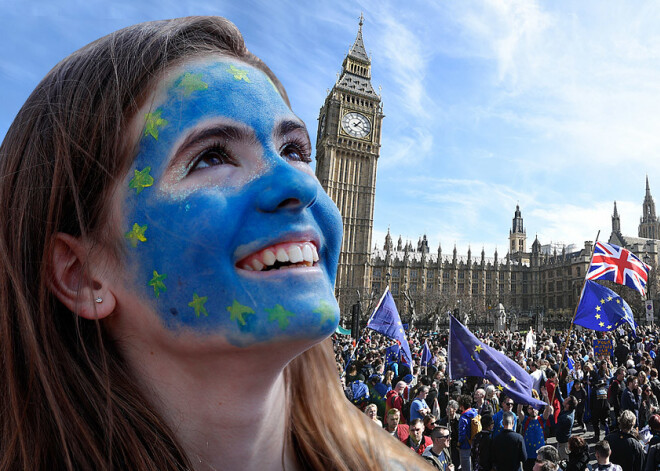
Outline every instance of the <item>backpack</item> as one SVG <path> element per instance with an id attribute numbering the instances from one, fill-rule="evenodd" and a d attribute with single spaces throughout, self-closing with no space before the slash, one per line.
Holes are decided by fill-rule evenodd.
<path id="1" fill-rule="evenodd" d="M 404 401 L 401 412 L 406 421 L 410 421 L 410 410 L 412 401 Z"/>
<path id="2" fill-rule="evenodd" d="M 470 437 L 467 439 L 471 447 L 475 437 L 482 431 L 481 420 L 481 415 L 477 413 L 470 421 Z"/>
<path id="3" fill-rule="evenodd" d="M 366 406 L 368 402 L 369 398 L 369 392 L 368 388 L 366 384 L 360 380 L 356 380 L 351 384 L 351 388 L 353 395 L 352 403 L 358 406 L 362 405 Z"/>

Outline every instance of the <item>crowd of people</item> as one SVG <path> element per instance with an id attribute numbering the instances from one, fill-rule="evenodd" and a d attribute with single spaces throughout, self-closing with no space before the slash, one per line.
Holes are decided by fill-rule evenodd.
<path id="1" fill-rule="evenodd" d="M 440 470 L 487 470 L 582 471 L 586 469 L 635 471 L 660 469 L 660 417 L 659 413 L 660 327 L 637 327 L 636 333 L 621 329 L 610 332 L 598 332 L 584 329 L 532 332 L 473 332 L 483 343 L 508 355 L 530 374 L 533 386 L 531 394 L 546 403 L 540 410 L 506 396 L 506 391 L 480 377 L 448 378 L 448 332 L 408 331 L 407 338 L 413 357 L 412 362 L 390 354 L 395 341 L 367 328 L 359 341 L 346 336 L 334 335 L 335 357 L 346 397 L 361 409 L 389 434 Z M 422 348 L 426 343 L 432 357 L 422 362 Z"/>

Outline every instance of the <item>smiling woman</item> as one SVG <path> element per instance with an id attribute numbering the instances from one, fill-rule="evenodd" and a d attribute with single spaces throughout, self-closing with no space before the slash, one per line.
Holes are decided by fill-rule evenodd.
<path id="1" fill-rule="evenodd" d="M 425 467 L 401 445 L 373 426 L 342 395 L 328 338 L 338 324 L 338 308 L 333 293 L 341 236 L 341 217 L 310 169 L 311 145 L 304 124 L 292 113 L 284 89 L 269 69 L 247 50 L 235 26 L 221 18 L 194 17 L 136 25 L 100 39 L 64 59 L 39 84 L 17 116 L 0 148 L 0 217 L 4 223 L 0 241 L 0 408 L 0 469 L 138 469 L 142 470 L 221 469 L 412 469 Z"/>

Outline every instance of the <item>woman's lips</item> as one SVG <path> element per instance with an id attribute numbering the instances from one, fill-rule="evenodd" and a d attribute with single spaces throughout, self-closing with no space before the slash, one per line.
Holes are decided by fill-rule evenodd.
<path id="1" fill-rule="evenodd" d="M 249 271 L 268 271 L 272 270 L 311 267 L 319 260 L 318 252 L 314 243 L 310 241 L 304 241 L 300 242 L 286 242 L 273 245 L 245 257 L 235 264 L 238 268 Z"/>

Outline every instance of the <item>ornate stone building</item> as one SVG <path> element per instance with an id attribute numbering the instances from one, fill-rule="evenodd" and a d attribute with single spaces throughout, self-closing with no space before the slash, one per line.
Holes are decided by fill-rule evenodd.
<path id="1" fill-rule="evenodd" d="M 647 175 L 646 180 L 646 188 L 645 195 L 642 206 L 642 214 L 639 225 L 637 237 L 623 235 L 621 231 L 620 217 L 617 209 L 616 202 L 614 202 L 614 209 L 612 217 L 612 231 L 609 240 L 609 242 L 626 248 L 634 253 L 644 262 L 654 267 L 658 267 L 658 260 L 660 241 L 660 220 L 656 217 L 654 201 L 651 194 Z M 651 282 L 648 290 L 651 299 L 657 297 L 658 287 L 658 279 L 653 270 L 651 273 Z"/>
<path id="2" fill-rule="evenodd" d="M 437 324 L 447 322 L 447 312 L 458 309 L 462 316 L 469 316 L 472 325 L 492 325 L 500 302 L 509 315 L 530 323 L 541 317 L 547 322 L 566 323 L 572 318 L 592 252 L 593 242 L 587 241 L 581 249 L 559 245 L 542 245 L 536 237 L 530 251 L 527 251 L 527 237 L 520 206 L 516 206 L 509 235 L 508 253 L 501 259 L 496 250 L 493 257 L 486 257 L 484 250 L 475 257 L 469 248 L 466 256 L 457 255 L 456 246 L 450 254 L 443 254 L 441 246 L 431 252 L 426 235 L 420 237 L 416 245 L 399 237 L 395 245 L 389 231 L 383 245 L 372 246 L 372 233 L 377 163 L 379 157 L 383 114 L 381 98 L 374 90 L 371 83 L 371 60 L 365 50 L 362 34 L 363 19 L 361 17 L 356 39 L 343 62 L 340 75 L 320 110 L 316 152 L 316 174 L 322 185 L 337 205 L 343 217 L 344 232 L 336 285 L 336 293 L 343 317 L 347 317 L 353 304 L 359 300 L 368 314 L 388 283 L 403 319 Z M 620 223 L 615 203 L 611 241 L 632 248 L 635 253 L 652 255 L 657 262 L 657 239 L 660 227 L 647 181 L 647 189 L 640 226 L 640 238 L 623 237 L 620 233 Z"/>
<path id="3" fill-rule="evenodd" d="M 432 323 L 445 323 L 448 311 L 458 310 L 463 317 L 467 315 L 472 324 L 492 325 L 500 302 L 510 315 L 530 322 L 542 315 L 547 321 L 567 320 L 572 316 L 589 262 L 593 244 L 586 241 L 583 249 L 570 251 L 565 247 L 542 246 L 538 239 L 534 239 L 531 252 L 517 251 L 500 259 L 496 250 L 493 257 L 486 257 L 483 248 L 479 256 L 474 257 L 469 248 L 467 256 L 458 256 L 455 246 L 451 254 L 444 255 L 440 246 L 432 254 L 425 235 L 420 238 L 416 248 L 409 242 L 403 243 L 400 237 L 395 247 L 388 231 L 383 247 L 374 248 L 370 264 L 372 293 L 381 293 L 389 281 L 391 290 L 400 311 L 409 320 L 414 311 L 416 319 L 430 319 Z M 517 207 L 512 221 L 514 230 L 509 234 L 515 234 L 515 248 L 526 247 L 521 210 Z"/>

